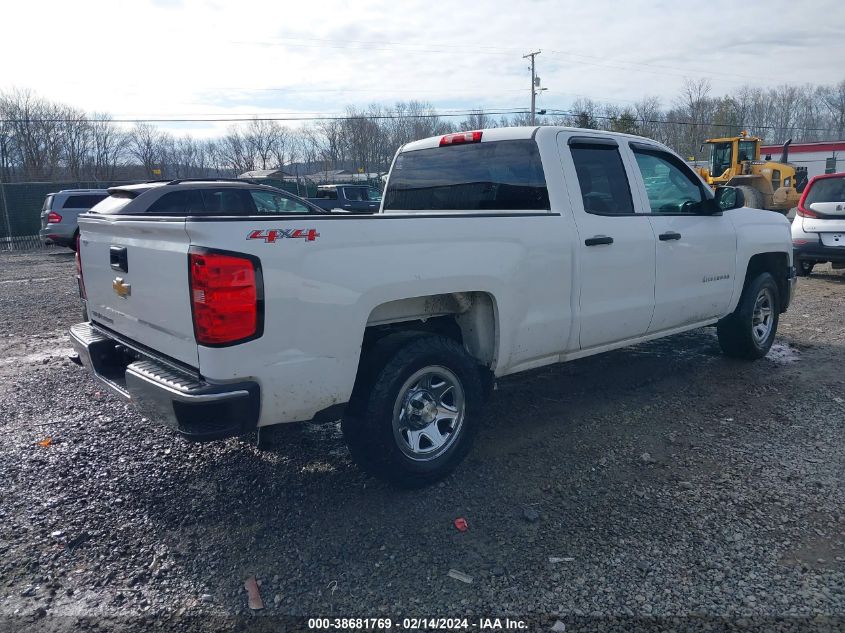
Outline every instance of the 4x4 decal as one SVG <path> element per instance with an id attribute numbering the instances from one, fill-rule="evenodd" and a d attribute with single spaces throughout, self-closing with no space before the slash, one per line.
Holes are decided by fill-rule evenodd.
<path id="1" fill-rule="evenodd" d="M 287 238 L 294 239 L 303 239 L 307 242 L 314 241 L 320 236 L 316 229 L 269 229 L 267 230 L 253 230 L 248 233 L 246 240 L 262 240 L 268 243 L 274 243 L 278 240 Z"/>

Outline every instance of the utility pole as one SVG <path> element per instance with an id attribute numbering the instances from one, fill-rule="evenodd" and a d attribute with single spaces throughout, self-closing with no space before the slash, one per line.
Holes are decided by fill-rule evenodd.
<path id="1" fill-rule="evenodd" d="M 530 125 L 535 125 L 536 99 L 537 92 L 536 87 L 535 57 L 542 52 L 538 50 L 523 56 L 524 59 L 530 57 L 531 61 L 531 104 Z"/>

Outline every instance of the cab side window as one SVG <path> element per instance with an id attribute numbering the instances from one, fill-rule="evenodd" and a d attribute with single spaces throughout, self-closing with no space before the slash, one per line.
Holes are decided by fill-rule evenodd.
<path id="1" fill-rule="evenodd" d="M 592 143 L 588 141 L 575 143 L 570 140 L 570 149 L 575 166 L 585 211 L 592 214 L 603 215 L 634 215 L 634 208 L 630 188 L 617 144 Z"/>
<path id="2" fill-rule="evenodd" d="M 634 149 L 634 154 L 644 182 L 652 214 L 680 214 L 693 215 L 702 213 L 707 196 L 702 185 L 689 169 L 674 157 L 664 152 Z"/>

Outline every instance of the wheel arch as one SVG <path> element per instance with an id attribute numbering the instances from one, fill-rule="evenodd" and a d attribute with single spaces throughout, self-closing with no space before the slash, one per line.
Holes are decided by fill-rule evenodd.
<path id="1" fill-rule="evenodd" d="M 790 287 L 789 257 L 787 253 L 781 252 L 766 252 L 755 254 L 751 256 L 746 267 L 740 298 L 753 279 L 763 272 L 771 273 L 777 284 L 780 297 L 780 313 L 785 312 L 788 306 Z"/>
<path id="2" fill-rule="evenodd" d="M 367 319 L 362 348 L 362 357 L 375 342 L 388 335 L 400 332 L 423 332 L 436 333 L 455 340 L 463 345 L 467 351 L 479 364 L 492 370 L 498 357 L 499 330 L 497 305 L 494 295 L 485 291 L 464 291 L 405 298 L 383 303 L 373 308 Z"/>

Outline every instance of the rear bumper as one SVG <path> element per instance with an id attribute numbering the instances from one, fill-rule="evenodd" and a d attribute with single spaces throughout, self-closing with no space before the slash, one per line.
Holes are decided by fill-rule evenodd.
<path id="1" fill-rule="evenodd" d="M 42 242 L 49 244 L 54 244 L 67 247 L 71 247 L 73 244 L 73 231 L 69 235 L 65 235 L 62 229 L 59 225 L 48 225 L 47 227 L 39 231 L 39 236 Z"/>
<path id="2" fill-rule="evenodd" d="M 178 368 L 171 362 L 114 337 L 107 332 L 87 322 L 74 325 L 70 331 L 71 342 L 83 365 L 109 390 L 122 398 L 132 401 L 144 414 L 171 427 L 187 438 L 195 440 L 211 440 L 240 435 L 256 429 L 259 417 L 260 391 L 258 384 L 252 381 L 220 384 L 206 382 L 202 377 Z"/>
<path id="3" fill-rule="evenodd" d="M 810 243 L 799 245 L 794 245 L 794 258 L 796 263 L 800 260 L 806 260 L 824 262 L 840 263 L 845 262 L 845 247 L 830 246 L 826 246 L 818 242 L 810 242 Z"/>

